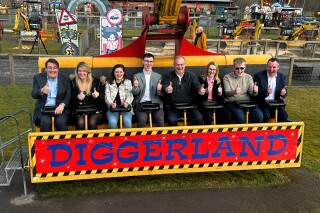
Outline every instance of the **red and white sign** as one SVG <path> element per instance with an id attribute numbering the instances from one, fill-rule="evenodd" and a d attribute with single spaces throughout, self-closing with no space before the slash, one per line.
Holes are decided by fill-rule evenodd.
<path id="1" fill-rule="evenodd" d="M 78 22 L 73 18 L 73 17 L 66 9 L 62 9 L 61 14 L 59 20 L 59 25 L 63 25 L 74 24 Z"/>

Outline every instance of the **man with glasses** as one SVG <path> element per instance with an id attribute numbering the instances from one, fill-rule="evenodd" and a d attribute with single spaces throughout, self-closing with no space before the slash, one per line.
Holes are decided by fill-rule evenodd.
<path id="1" fill-rule="evenodd" d="M 271 117 L 275 115 L 275 109 L 267 104 L 267 100 L 280 100 L 285 98 L 287 94 L 286 77 L 284 74 L 278 72 L 280 68 L 279 61 L 277 58 L 270 58 L 267 63 L 266 70 L 259 72 L 254 75 L 254 80 L 257 84 L 259 88 L 258 94 L 255 98 L 258 104 L 259 109 L 263 112 L 263 122 L 268 122 Z M 280 122 L 286 122 L 288 119 L 288 115 L 284 105 L 282 106 L 277 106 L 278 110 L 278 116 L 277 120 Z"/>
<path id="2" fill-rule="evenodd" d="M 47 132 L 52 130 L 52 124 L 51 115 L 44 113 L 44 107 L 50 107 L 54 108 L 53 113 L 55 118 L 54 125 L 56 130 L 60 131 L 64 131 L 68 130 L 68 119 L 70 112 L 66 107 L 69 104 L 71 95 L 70 84 L 69 78 L 66 75 L 59 73 L 59 64 L 57 60 L 51 58 L 46 61 L 45 68 L 46 72 L 42 73 L 36 74 L 33 79 L 33 87 L 31 95 L 36 100 L 34 112 L 34 121 L 36 124 L 40 124 L 40 132 Z"/>
<path id="3" fill-rule="evenodd" d="M 169 72 L 163 79 L 164 103 L 164 109 L 166 113 L 166 117 L 168 121 L 168 126 L 177 126 L 178 118 L 184 114 L 181 110 L 177 110 L 175 104 L 180 103 L 192 105 L 195 105 L 195 98 L 199 95 L 204 95 L 206 91 L 203 86 L 199 83 L 197 78 L 195 74 L 191 72 L 185 70 L 186 64 L 185 58 L 181 56 L 176 56 L 174 59 L 174 71 Z M 192 125 L 202 125 L 202 116 L 197 108 L 190 108 L 186 110 L 188 120 L 190 120 Z"/>
<path id="4" fill-rule="evenodd" d="M 148 112 L 142 111 L 141 104 L 159 104 L 159 110 L 153 110 L 151 111 L 153 119 L 157 126 L 164 126 L 164 117 L 163 104 L 161 98 L 162 94 L 162 86 L 161 82 L 162 76 L 159 74 L 153 71 L 154 57 L 151 53 L 145 53 L 142 59 L 143 70 L 140 72 L 134 75 L 132 92 L 134 96 L 133 104 L 135 112 L 137 119 L 137 127 L 145 127 L 148 117 Z"/>
<path id="5" fill-rule="evenodd" d="M 249 101 L 258 94 L 258 86 L 254 83 L 251 75 L 246 73 L 245 74 L 246 64 L 246 60 L 243 58 L 235 58 L 233 62 L 233 72 L 228 74 L 224 76 L 223 80 L 225 96 L 224 100 L 225 106 L 230 112 L 232 116 L 235 121 L 235 123 L 239 124 L 246 123 L 246 117 L 244 109 L 239 106 L 237 102 L 240 101 Z M 249 110 L 249 121 L 256 123 L 261 123 L 263 119 L 263 115 L 258 107 L 250 107 Z"/>

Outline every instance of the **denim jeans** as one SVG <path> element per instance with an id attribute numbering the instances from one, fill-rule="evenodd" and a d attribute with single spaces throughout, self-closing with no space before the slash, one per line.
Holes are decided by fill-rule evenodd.
<path id="1" fill-rule="evenodd" d="M 132 113 L 130 112 L 113 112 L 109 111 L 105 114 L 107 115 L 108 123 L 108 128 L 110 129 L 114 129 L 118 128 L 118 123 L 120 115 L 120 113 L 122 114 L 123 128 L 131 128 L 132 126 Z"/>
<path id="2" fill-rule="evenodd" d="M 226 104 L 225 102 L 225 107 L 228 109 L 231 114 L 233 119 L 234 119 L 236 124 L 242 124 L 246 123 L 246 114 L 245 109 L 240 108 L 236 102 L 227 102 Z M 249 118 L 250 122 L 257 123 L 262 123 L 263 119 L 263 114 L 259 108 L 258 107 L 254 107 L 249 109 Z"/>

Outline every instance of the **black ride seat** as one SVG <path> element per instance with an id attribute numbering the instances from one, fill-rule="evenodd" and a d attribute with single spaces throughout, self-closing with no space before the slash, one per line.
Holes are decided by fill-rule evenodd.
<path id="1" fill-rule="evenodd" d="M 282 99 L 270 100 L 266 100 L 266 102 L 270 107 L 274 107 L 275 109 L 275 121 L 277 124 L 278 118 L 278 107 L 281 106 L 286 106 L 286 104 L 284 100 L 285 99 L 280 98 Z"/>
<path id="2" fill-rule="evenodd" d="M 175 103 L 174 105 L 177 110 L 183 110 L 183 116 L 184 126 L 187 126 L 187 118 L 186 113 L 187 109 L 191 109 L 196 108 L 196 106 L 192 104 L 188 103 Z"/>
<path id="3" fill-rule="evenodd" d="M 254 101 L 250 100 L 245 100 L 247 101 L 238 101 L 236 102 L 240 108 L 245 109 L 246 111 L 246 122 L 248 125 L 249 121 L 249 109 L 256 107 L 257 107 L 256 103 Z"/>
<path id="4" fill-rule="evenodd" d="M 205 109 L 208 110 L 213 110 L 213 120 L 215 126 L 216 124 L 216 115 L 215 110 L 218 109 L 223 108 L 223 105 L 215 101 L 205 101 L 201 103 L 203 104 Z"/>
<path id="5" fill-rule="evenodd" d="M 149 126 L 152 127 L 152 115 L 151 113 L 152 111 L 156 111 L 160 109 L 160 105 L 157 103 L 141 103 L 140 105 L 140 109 L 145 112 L 148 112 L 149 122 Z"/>

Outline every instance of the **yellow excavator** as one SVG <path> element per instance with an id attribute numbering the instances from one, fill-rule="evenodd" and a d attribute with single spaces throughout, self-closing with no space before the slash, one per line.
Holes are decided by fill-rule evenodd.
<path id="1" fill-rule="evenodd" d="M 19 28 L 20 18 L 24 19 L 23 20 L 24 26 L 24 30 L 26 31 L 30 31 L 30 27 L 28 17 L 27 15 L 23 13 L 21 9 L 17 9 L 15 19 L 15 24 L 13 28 L 13 31 L 20 31 Z"/>
<path id="2" fill-rule="evenodd" d="M 261 30 L 261 24 L 259 20 L 244 20 L 246 21 L 242 21 L 235 29 L 235 30 L 228 35 L 224 35 L 223 39 L 236 39 L 241 35 L 244 30 L 246 30 L 248 35 L 250 36 L 250 39 L 255 39 L 255 40 L 259 39 Z"/>
<path id="3" fill-rule="evenodd" d="M 309 30 L 310 32 L 315 31 L 317 31 L 316 37 L 310 38 L 309 39 L 315 40 L 319 40 L 320 32 L 320 23 L 318 22 L 310 22 L 308 23 L 304 23 L 299 27 L 295 29 L 294 29 L 291 27 L 283 27 L 281 31 L 281 40 L 290 40 L 288 41 L 298 40 L 299 38 L 302 34 L 303 33 Z"/>
<path id="4" fill-rule="evenodd" d="M 293 49 L 303 47 L 307 46 L 306 45 L 306 40 L 313 40 L 318 41 L 320 38 L 320 23 L 318 22 L 307 22 L 309 23 L 304 23 L 300 26 L 296 28 L 290 27 L 286 27 L 284 26 L 281 28 L 280 37 L 281 40 L 286 41 L 286 43 L 281 45 L 281 47 L 288 49 L 292 48 Z M 301 38 L 301 34 L 305 33 L 305 39 Z"/>

